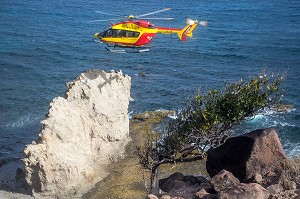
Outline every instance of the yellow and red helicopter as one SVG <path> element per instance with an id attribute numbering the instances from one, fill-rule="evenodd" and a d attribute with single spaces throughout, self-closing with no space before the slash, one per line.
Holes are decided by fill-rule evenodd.
<path id="1" fill-rule="evenodd" d="M 154 19 L 172 20 L 174 18 L 143 18 L 146 16 L 169 10 L 172 8 L 167 8 L 149 13 L 136 16 L 130 15 L 125 17 L 113 19 L 103 20 L 94 20 L 90 22 L 106 21 L 123 20 L 117 23 L 112 23 L 110 27 L 107 28 L 101 32 L 97 32 L 94 36 L 99 39 L 100 43 L 105 42 L 109 48 L 105 48 L 112 52 L 127 52 L 124 50 L 118 50 L 115 48 L 130 48 L 139 49 L 138 52 L 149 51 L 147 44 L 149 44 L 158 33 L 167 34 L 177 34 L 180 40 L 186 41 L 188 36 L 192 38 L 193 34 L 193 31 L 198 24 L 205 27 L 208 25 L 207 21 L 202 21 L 194 20 L 187 18 L 186 22 L 186 26 L 183 28 L 174 28 L 160 27 L 156 26 L 152 23 L 145 20 Z M 104 13 L 106 12 L 96 11 L 99 13 L 111 15 L 115 14 Z"/>

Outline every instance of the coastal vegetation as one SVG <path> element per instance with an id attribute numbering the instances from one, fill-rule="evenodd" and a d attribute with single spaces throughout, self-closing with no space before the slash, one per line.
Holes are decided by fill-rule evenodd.
<path id="1" fill-rule="evenodd" d="M 121 198 L 125 199 L 134 198 L 144 198 L 146 194 L 149 190 L 150 184 L 150 178 L 151 172 L 142 167 L 138 162 L 138 158 L 135 153 L 135 147 L 143 144 L 147 136 L 152 133 L 153 126 L 159 124 L 163 119 L 169 115 L 173 115 L 175 111 L 157 111 L 151 112 L 140 113 L 133 115 L 130 121 L 130 134 L 131 140 L 126 147 L 126 156 L 108 165 L 106 169 L 108 171 L 109 175 L 104 179 L 96 184 L 95 187 L 83 196 L 83 199 L 113 198 Z"/>
<path id="2" fill-rule="evenodd" d="M 149 136 L 145 143 L 137 148 L 137 153 L 139 157 L 139 161 L 142 166 L 152 171 L 152 181 L 154 181 L 156 170 L 159 165 L 167 163 L 189 162 L 202 159 L 206 157 L 206 150 L 210 147 L 216 147 L 223 143 L 230 136 L 232 127 L 253 116 L 264 109 L 276 109 L 281 103 L 281 99 L 283 95 L 283 91 L 280 87 L 285 78 L 281 75 L 277 74 L 268 74 L 264 70 L 263 72 L 247 81 L 240 80 L 234 83 L 229 83 L 225 84 L 222 90 L 211 90 L 205 93 L 198 92 L 188 100 L 186 106 L 181 109 L 174 120 L 170 120 L 163 131 L 161 135 L 153 134 Z"/>

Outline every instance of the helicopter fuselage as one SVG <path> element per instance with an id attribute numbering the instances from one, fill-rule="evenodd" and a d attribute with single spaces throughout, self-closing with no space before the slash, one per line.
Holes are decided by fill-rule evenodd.
<path id="1" fill-rule="evenodd" d="M 153 38 L 154 37 L 155 37 L 158 31 L 158 28 L 151 23 L 143 20 L 131 20 L 127 21 L 121 22 L 114 24 L 110 27 L 104 30 L 103 32 L 97 33 L 95 35 L 99 40 L 108 44 L 112 44 L 118 46 L 139 47 L 144 46 L 151 42 Z"/>

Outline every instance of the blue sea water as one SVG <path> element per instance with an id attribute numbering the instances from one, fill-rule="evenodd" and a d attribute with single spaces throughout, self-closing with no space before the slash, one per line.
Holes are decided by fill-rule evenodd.
<path id="1" fill-rule="evenodd" d="M 283 86 L 285 90 L 284 102 L 295 106 L 289 113 L 272 113 L 265 115 L 259 115 L 237 127 L 239 134 L 259 128 L 274 127 L 278 133 L 287 155 L 292 156 L 299 156 L 300 150 L 300 51 L 300 0 L 268 0 L 264 1 L 254 0 L 247 1 L 209 0 L 195 1 L 191 0 L 155 1 L 144 1 L 140 0 L 122 1 L 105 0 L 101 1 L 68 0 L 46 0 L 42 1 L 30 0 L 1 0 L 0 6 L 0 158 L 10 162 L 19 162 L 24 146 L 37 138 L 40 128 L 39 122 L 44 119 L 53 98 L 57 96 L 63 96 L 66 90 L 65 84 L 87 69 L 120 70 L 132 77 L 131 97 L 135 100 L 130 103 L 129 111 L 135 113 L 149 110 L 166 109 L 178 110 L 184 103 L 184 98 L 191 95 L 197 88 L 203 90 L 221 88 L 225 82 L 234 82 L 241 79 L 246 80 L 259 73 L 264 69 L 278 73 L 287 73 L 287 79 Z M 179 41 L 176 35 L 158 35 L 152 43 L 156 47 L 145 53 L 119 54 L 107 52 L 104 44 L 97 43 L 93 34 L 107 27 L 109 22 L 90 23 L 89 20 L 112 18 L 95 12 L 102 11 L 123 16 L 131 14 L 136 15 L 159 10 L 170 6 L 172 10 L 154 15 L 153 17 L 173 17 L 174 21 L 152 21 L 156 26 L 177 27 L 184 27 L 186 17 L 201 20 L 207 20 L 209 24 L 207 28 L 199 27 L 194 32 L 194 39 L 186 42 Z M 140 72 L 145 73 L 145 77 L 138 76 Z"/>

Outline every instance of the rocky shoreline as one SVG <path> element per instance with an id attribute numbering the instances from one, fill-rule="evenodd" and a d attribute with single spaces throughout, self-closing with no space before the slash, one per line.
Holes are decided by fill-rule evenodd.
<path id="1" fill-rule="evenodd" d="M 278 199 L 291 198 L 299 198 L 299 184 L 289 180 L 284 181 L 277 178 L 275 181 L 267 183 L 267 178 L 259 174 L 250 182 L 246 183 L 241 181 L 230 172 L 226 170 L 221 170 L 218 174 L 211 178 L 206 170 L 206 165 L 207 159 L 190 163 L 182 163 L 161 165 L 159 169 L 158 184 L 160 188 L 158 193 L 152 190 L 152 193 L 147 195 L 149 191 L 149 184 L 150 172 L 144 169 L 139 165 L 138 160 L 135 154 L 135 146 L 142 144 L 146 135 L 153 132 L 153 127 L 161 122 L 167 116 L 175 113 L 168 111 L 156 111 L 154 112 L 147 112 L 134 115 L 130 121 L 130 134 L 132 141 L 126 146 L 126 156 L 112 163 L 105 170 L 108 174 L 103 180 L 99 182 L 91 189 L 80 198 L 86 199 L 99 198 L 145 198 L 154 199 L 158 198 L 165 199 L 179 198 L 183 199 L 194 198 L 268 198 Z M 13 198 L 27 199 L 35 197 L 24 194 L 1 191 L 0 195 L 3 198 Z M 251 194 L 246 196 L 244 195 L 228 197 L 228 192 L 243 194 Z M 296 159 L 298 166 L 300 165 L 300 160 Z M 237 191 L 244 190 L 240 193 Z M 256 195 L 258 192 L 260 195 Z"/>
<path id="2" fill-rule="evenodd" d="M 158 111 L 135 114 L 130 121 L 127 113 L 130 99 L 130 77 L 119 72 L 111 71 L 107 73 L 100 70 L 91 70 L 83 73 L 75 80 L 67 84 L 67 91 L 65 97 L 57 97 L 51 102 L 48 115 L 41 123 L 42 129 L 38 139 L 26 147 L 24 151 L 24 170 L 18 170 L 16 180 L 20 183 L 19 192 L 30 191 L 32 196 L 23 194 L 0 191 L 0 198 L 18 198 L 22 199 L 33 198 L 81 198 L 86 199 L 107 198 L 120 198 L 124 199 L 135 198 L 163 199 L 222 198 L 276 199 L 283 198 L 300 198 L 300 170 L 300 159 L 290 160 L 286 158 L 275 129 L 262 129 L 243 135 L 227 139 L 224 144 L 207 152 L 207 158 L 192 162 L 177 162 L 173 164 L 163 164 L 158 167 L 154 184 L 150 182 L 151 171 L 140 166 L 136 148 L 143 145 L 150 135 L 154 136 L 159 134 L 155 126 L 174 113 L 173 111 Z M 5 166 L 6 162 L 0 161 L 1 166 Z"/>
<path id="3" fill-rule="evenodd" d="M 206 168 L 211 178 L 206 178 L 200 175 L 185 175 L 179 172 L 173 174 L 166 178 L 160 179 L 159 183 L 159 187 L 162 192 L 148 195 L 148 199 L 165 199 L 169 198 L 193 199 L 229 199 L 233 198 L 242 199 L 271 199 L 300 198 L 300 183 L 299 179 L 300 173 L 300 159 L 288 160 L 285 155 L 277 134 L 274 129 L 261 129 L 236 137 L 230 138 L 222 145 L 216 148 L 208 150 L 206 164 Z"/>

